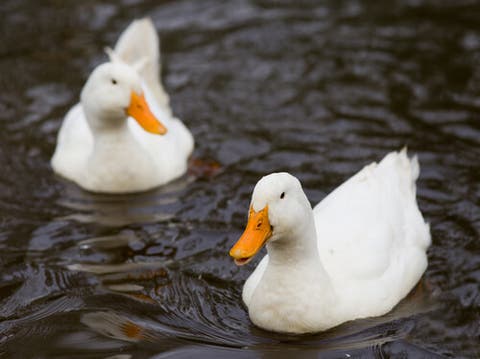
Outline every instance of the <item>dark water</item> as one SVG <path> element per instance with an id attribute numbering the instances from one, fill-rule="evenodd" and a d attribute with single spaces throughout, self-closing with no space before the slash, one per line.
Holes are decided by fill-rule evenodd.
<path id="1" fill-rule="evenodd" d="M 472 1 L 406 1 L 402 2 L 274 1 L 39 1 L 3 0 L 0 4 L 0 221 L 0 356 L 16 358 L 312 357 L 479 357 L 480 327 L 480 5 Z M 348 323 L 320 335 L 294 337 L 269 333 L 253 327 L 241 303 L 241 286 L 257 262 L 238 270 L 226 254 L 243 229 L 252 186 L 264 174 L 285 169 L 300 178 L 313 204 L 363 166 L 404 145 L 419 156 L 422 170 L 418 185 L 419 204 L 432 229 L 433 244 L 429 251 L 429 267 L 420 288 L 387 317 Z M 151 15 L 162 37 L 163 77 L 175 113 L 189 126 L 196 138 L 195 158 L 222 165 L 214 176 L 206 166 L 193 165 L 193 173 L 159 190 L 139 195 L 107 196 L 89 194 L 53 175 L 49 165 L 58 128 L 66 111 L 76 102 L 86 77 L 93 67 L 106 59 L 103 51 L 134 18 Z M 105 330 L 113 324 L 120 325 L 128 336 Z"/>

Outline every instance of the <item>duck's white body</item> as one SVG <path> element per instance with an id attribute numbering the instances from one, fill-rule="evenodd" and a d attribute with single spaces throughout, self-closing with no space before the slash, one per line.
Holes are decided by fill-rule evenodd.
<path id="1" fill-rule="evenodd" d="M 278 187 L 277 194 L 290 180 L 287 174 L 276 174 L 265 177 L 257 184 L 252 199 L 252 208 L 257 212 L 267 203 L 273 230 L 272 240 L 267 242 L 268 253 L 245 283 L 242 295 L 252 320 L 256 325 L 269 330 L 296 333 L 315 332 L 325 330 L 348 320 L 382 315 L 390 311 L 418 282 L 427 266 L 426 251 L 430 243 L 429 226 L 425 223 L 416 203 L 416 189 L 415 182 L 420 171 L 416 158 L 409 160 L 405 151 L 389 153 L 380 163 L 370 164 L 331 193 L 312 210 L 307 200 L 302 200 L 301 187 L 290 191 L 290 197 L 294 197 L 294 192 L 301 192 L 295 205 L 303 202 L 304 211 L 296 209 L 301 215 L 290 213 L 296 228 L 281 230 L 285 235 L 274 235 L 283 218 L 289 217 L 287 207 L 275 211 L 274 188 Z"/>
<path id="2" fill-rule="evenodd" d="M 101 120 L 93 118 L 88 119 L 86 99 L 82 95 L 82 101 L 71 109 L 65 117 L 58 136 L 56 149 L 51 161 L 54 171 L 90 191 L 116 193 L 134 192 L 147 190 L 163 184 L 180 176 L 186 172 L 188 158 L 193 149 L 193 136 L 180 120 L 172 116 L 168 101 L 168 97 L 159 81 L 159 41 L 153 25 L 147 18 L 133 22 L 120 37 L 113 53 L 125 63 L 121 66 L 131 66 L 136 62 L 143 62 L 145 66 L 138 72 L 142 89 L 151 112 L 169 130 L 164 136 L 146 132 L 133 118 L 125 116 L 123 124 L 100 131 L 91 124 Z M 91 95 L 92 101 L 98 100 Z"/>

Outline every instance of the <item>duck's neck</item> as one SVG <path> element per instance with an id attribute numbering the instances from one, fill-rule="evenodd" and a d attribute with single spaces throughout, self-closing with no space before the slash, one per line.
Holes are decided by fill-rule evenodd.
<path id="1" fill-rule="evenodd" d="M 95 157 L 106 155 L 116 157 L 116 154 L 122 155 L 128 151 L 134 151 L 140 147 L 129 129 L 128 125 L 127 118 L 99 118 L 99 115 L 95 113 L 90 113 L 86 110 L 86 115 L 94 140 L 94 146 L 92 156 Z"/>
<path id="2" fill-rule="evenodd" d="M 320 258 L 318 254 L 316 233 L 313 216 L 308 216 L 302 225 L 298 226 L 295 230 L 285 235 L 285 237 L 267 244 L 267 248 L 270 259 L 269 258 L 269 263 L 275 266 L 296 265 L 299 263 L 315 262 L 318 266 L 321 266 Z"/>
<path id="3" fill-rule="evenodd" d="M 267 245 L 269 258 L 266 270 L 252 298 L 249 308 L 251 318 L 258 325 L 266 329 L 298 333 L 311 332 L 322 330 L 336 325 L 338 319 L 336 312 L 337 297 L 328 274 L 322 265 L 317 247 L 317 239 L 313 214 L 306 218 L 302 225 L 286 237 L 273 241 Z"/>

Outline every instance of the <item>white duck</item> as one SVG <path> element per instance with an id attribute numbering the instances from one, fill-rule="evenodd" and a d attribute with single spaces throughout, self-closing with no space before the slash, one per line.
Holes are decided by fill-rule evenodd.
<path id="1" fill-rule="evenodd" d="M 230 254 L 238 265 L 246 264 L 266 244 L 268 254 L 263 259 L 246 282 L 243 291 L 243 299 L 253 323 L 265 329 L 279 332 L 302 333 L 322 331 L 353 319 L 384 315 L 391 310 L 418 282 L 427 266 L 426 250 L 430 244 L 429 226 L 425 223 L 416 203 L 416 180 L 419 174 L 419 166 L 416 158 L 409 160 L 405 151 L 389 153 L 379 164 L 373 163 L 367 166 L 332 192 L 312 210 L 299 181 L 289 173 L 275 173 L 264 177 L 256 184 L 252 197 L 248 222 L 245 232 L 231 250 Z"/>
<path id="2" fill-rule="evenodd" d="M 159 81 L 159 40 L 152 22 L 148 18 L 133 22 L 119 38 L 114 51 L 109 51 L 110 61 L 97 67 L 90 76 L 81 93 L 81 102 L 73 107 L 67 114 L 59 132 L 56 149 L 51 161 L 54 171 L 90 191 L 97 192 L 122 193 L 144 191 L 166 183 L 184 174 L 187 168 L 187 160 L 193 149 L 193 136 L 179 119 L 173 117 L 168 103 L 168 97 Z"/>

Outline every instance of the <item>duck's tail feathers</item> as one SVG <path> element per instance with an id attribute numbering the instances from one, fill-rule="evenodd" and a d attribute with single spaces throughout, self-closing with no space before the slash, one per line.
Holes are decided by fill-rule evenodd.
<path id="1" fill-rule="evenodd" d="M 408 172 L 406 172 L 409 176 L 409 180 L 411 192 L 413 194 L 413 198 L 415 202 L 415 206 L 418 216 L 415 217 L 417 221 L 418 225 L 411 227 L 416 229 L 416 234 L 411 238 L 415 238 L 415 243 L 424 251 L 430 246 L 431 242 L 430 228 L 429 223 L 425 222 L 423 216 L 418 208 L 416 197 L 416 180 L 418 179 L 420 172 L 420 167 L 417 155 L 415 155 L 410 158 L 408 158 L 406 145 L 399 153 L 401 161 L 406 166 L 408 166 Z"/>
<path id="2" fill-rule="evenodd" d="M 419 177 L 420 169 L 419 163 L 417 155 L 414 155 L 410 160 L 411 185 L 412 191 L 416 196 L 416 181 Z"/>
<path id="3" fill-rule="evenodd" d="M 408 171 L 410 179 L 412 193 L 415 195 L 416 193 L 416 180 L 418 179 L 420 172 L 420 168 L 417 155 L 415 155 L 409 158 L 407 152 L 407 146 L 404 146 L 398 153 L 398 157 L 403 168 L 404 168 Z"/>
<path id="4" fill-rule="evenodd" d="M 158 103 L 166 109 L 169 109 L 169 98 L 159 80 L 161 66 L 160 57 L 160 49 L 159 51 L 160 41 L 155 26 L 150 18 L 142 18 L 144 19 L 135 20 L 128 26 L 120 36 L 114 48 L 114 53 L 126 63 L 136 68 L 145 83 L 153 93 Z"/>

